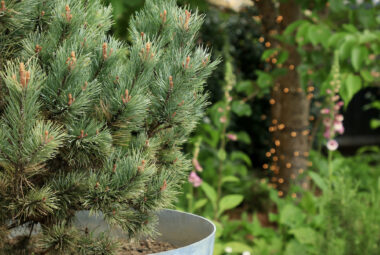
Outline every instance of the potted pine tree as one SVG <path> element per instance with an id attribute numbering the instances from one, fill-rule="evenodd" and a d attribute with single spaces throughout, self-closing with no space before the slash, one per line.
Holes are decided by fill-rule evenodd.
<path id="1" fill-rule="evenodd" d="M 190 163 L 180 149 L 203 114 L 207 97 L 204 88 L 205 80 L 218 63 L 210 61 L 209 50 L 195 44 L 197 33 L 202 24 L 203 16 L 175 6 L 175 0 L 148 0 L 143 10 L 132 19 L 130 28 L 131 42 L 128 46 L 108 35 L 112 23 L 110 7 L 103 7 L 98 0 L 1 0 L 0 13 L 0 63 L 1 67 L 0 92 L 0 250 L 6 254 L 122 254 L 116 244 L 128 240 L 154 236 L 159 221 L 158 229 L 164 239 L 166 234 L 176 239 L 177 246 L 197 242 L 199 247 L 192 245 L 162 254 L 211 254 L 214 228 L 212 224 L 199 217 L 162 209 L 170 207 L 187 175 Z M 186 240 L 186 236 L 198 232 L 202 232 Z M 131 251 L 124 254 L 135 254 Z"/>

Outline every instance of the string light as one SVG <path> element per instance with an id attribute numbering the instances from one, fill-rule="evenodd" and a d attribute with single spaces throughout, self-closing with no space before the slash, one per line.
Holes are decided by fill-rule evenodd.
<path id="1" fill-rule="evenodd" d="M 271 44 L 268 40 L 265 44 L 265 47 L 269 48 L 271 45 Z"/>
<path id="2" fill-rule="evenodd" d="M 283 178 L 279 178 L 278 181 L 280 184 L 284 183 L 284 179 Z"/>
<path id="3" fill-rule="evenodd" d="M 295 157 L 297 157 L 301 154 L 297 151 L 295 151 L 294 154 Z"/>
<path id="4" fill-rule="evenodd" d="M 278 122 L 276 119 L 273 119 L 272 122 L 272 124 L 276 125 Z"/>
<path id="5" fill-rule="evenodd" d="M 269 167 L 269 165 L 267 164 L 263 164 L 263 169 L 268 169 Z"/>
<path id="6" fill-rule="evenodd" d="M 283 124 L 279 124 L 278 127 L 279 130 L 283 130 L 285 127 L 285 125 Z"/>
<path id="7" fill-rule="evenodd" d="M 276 19 L 276 21 L 277 23 L 281 23 L 283 20 L 283 16 L 279 15 Z"/>
<path id="8" fill-rule="evenodd" d="M 280 144 L 280 140 L 275 140 L 275 144 L 278 148 L 279 147 L 281 143 Z"/>
<path id="9" fill-rule="evenodd" d="M 260 37 L 259 40 L 260 43 L 263 43 L 265 41 L 264 37 Z"/>
<path id="10" fill-rule="evenodd" d="M 283 191 L 278 191 L 278 194 L 281 198 L 284 194 Z"/>
<path id="11" fill-rule="evenodd" d="M 270 153 L 274 154 L 276 150 L 273 148 L 271 148 L 270 151 Z"/>
<path id="12" fill-rule="evenodd" d="M 291 134 L 292 137 L 296 137 L 297 135 L 298 134 L 294 131 L 292 131 Z"/>
<path id="13" fill-rule="evenodd" d="M 283 91 L 285 93 L 289 93 L 290 89 L 289 91 L 289 88 L 284 88 Z"/>
<path id="14" fill-rule="evenodd" d="M 287 164 L 286 162 L 286 168 L 288 168 L 288 169 L 292 167 L 292 164 L 288 162 Z"/>
<path id="15" fill-rule="evenodd" d="M 295 67 L 292 63 L 290 66 L 289 64 L 289 69 L 292 70 L 296 69 L 295 68 Z"/>
<path id="16" fill-rule="evenodd" d="M 299 174 L 302 174 L 304 171 L 304 169 L 300 168 L 298 171 Z"/>
<path id="17" fill-rule="evenodd" d="M 273 98 L 269 100 L 269 102 L 272 106 L 273 105 L 276 103 L 275 98 L 274 100 Z"/>
<path id="18" fill-rule="evenodd" d="M 297 194 L 296 193 L 292 193 L 292 198 L 297 198 Z"/>

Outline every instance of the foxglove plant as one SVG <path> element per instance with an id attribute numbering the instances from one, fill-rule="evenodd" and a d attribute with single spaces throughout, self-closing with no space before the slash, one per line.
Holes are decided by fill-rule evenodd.
<path id="1" fill-rule="evenodd" d="M 207 49 L 195 45 L 196 37 L 203 20 L 202 16 L 176 6 L 174 0 L 148 0 L 143 10 L 132 19 L 130 29 L 131 45 L 126 45 L 107 35 L 112 23 L 110 7 L 103 7 L 98 0 L 10 0 L 1 2 L 0 28 L 4 33 L 0 36 L 2 54 L 1 58 L 0 133 L 0 227 L 1 231 L 0 248 L 11 252 L 17 244 L 28 250 L 29 254 L 75 253 L 112 254 L 113 250 L 108 239 L 97 238 L 74 227 L 72 221 L 77 211 L 88 210 L 93 213 L 102 212 L 107 223 L 121 228 L 129 238 L 154 234 L 157 210 L 171 205 L 187 175 L 191 163 L 181 151 L 182 146 L 203 115 L 207 96 L 204 90 L 205 81 L 218 62 L 211 62 Z M 9 232 L 19 227 L 26 227 L 31 234 L 36 225 L 42 226 L 42 233 L 33 237 L 34 241 L 30 242 L 31 235 L 13 241 Z"/>
<path id="2" fill-rule="evenodd" d="M 341 85 L 339 70 L 339 64 L 338 59 L 336 56 L 332 70 L 332 75 L 333 77 L 330 83 L 331 86 L 332 87 L 326 90 L 326 106 L 320 111 L 323 116 L 324 131 L 323 135 L 327 140 L 326 146 L 328 150 L 333 151 L 338 148 L 338 142 L 334 139 L 336 135 L 344 133 L 343 116 L 340 112 L 341 109 L 344 104 L 340 99 L 339 92 Z"/>

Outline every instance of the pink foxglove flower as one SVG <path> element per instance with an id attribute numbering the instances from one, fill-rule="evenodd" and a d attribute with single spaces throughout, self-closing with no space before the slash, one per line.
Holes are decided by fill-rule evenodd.
<path id="1" fill-rule="evenodd" d="M 336 118 L 335 116 L 336 121 L 343 122 L 344 119 L 343 115 L 339 114 L 337 116 L 336 114 Z"/>
<path id="2" fill-rule="evenodd" d="M 202 183 L 202 179 L 197 175 L 195 171 L 192 171 L 190 174 L 188 179 L 190 183 L 193 183 L 191 184 L 195 187 L 199 187 Z"/>
<path id="3" fill-rule="evenodd" d="M 236 134 L 230 134 L 232 133 L 228 134 L 227 133 L 227 138 L 232 141 L 237 141 L 237 139 L 238 139 Z"/>
<path id="4" fill-rule="evenodd" d="M 328 129 L 327 127 L 323 135 L 326 139 L 329 139 L 331 134 L 330 131 L 329 127 Z"/>
<path id="5" fill-rule="evenodd" d="M 327 149 L 331 151 L 333 151 L 337 150 L 337 149 L 339 145 L 337 141 L 333 139 L 332 139 L 328 141 L 327 144 Z"/>
<path id="6" fill-rule="evenodd" d="M 197 171 L 202 172 L 203 170 L 203 169 L 198 160 L 196 159 L 198 158 L 193 158 L 192 161 L 192 163 L 194 167 Z"/>
<path id="7" fill-rule="evenodd" d="M 344 127 L 342 123 L 343 122 L 335 122 L 334 125 L 334 130 L 338 132 L 339 134 L 343 134 L 344 132 Z"/>
<path id="8" fill-rule="evenodd" d="M 226 123 L 227 119 L 225 116 L 223 116 L 219 119 L 221 123 Z"/>
<path id="9" fill-rule="evenodd" d="M 324 114 L 329 114 L 330 113 L 330 109 L 326 108 L 322 108 L 324 109 L 321 109 L 321 113 Z"/>

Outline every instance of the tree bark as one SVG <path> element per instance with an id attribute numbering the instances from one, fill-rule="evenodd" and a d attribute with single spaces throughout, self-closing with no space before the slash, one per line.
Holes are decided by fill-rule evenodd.
<path id="1" fill-rule="evenodd" d="M 290 184 L 295 183 L 296 177 L 307 168 L 309 148 L 308 134 L 309 124 L 309 100 L 301 86 L 299 75 L 297 71 L 297 67 L 302 61 L 295 45 L 291 45 L 275 40 L 274 35 L 283 33 L 284 29 L 300 17 L 300 7 L 296 4 L 295 0 L 282 1 L 277 9 L 275 5 L 271 0 L 256 0 L 255 3 L 259 11 L 262 23 L 265 42 L 270 42 L 269 47 L 288 51 L 289 56 L 283 67 L 288 69 L 287 73 L 276 79 L 275 84 L 272 90 L 272 102 L 271 110 L 272 124 L 271 129 L 274 146 L 270 154 L 271 160 L 271 164 L 270 168 L 274 173 L 276 177 L 272 179 L 278 188 L 281 195 L 285 195 L 289 190 Z M 277 67 L 272 65 L 272 69 Z"/>

